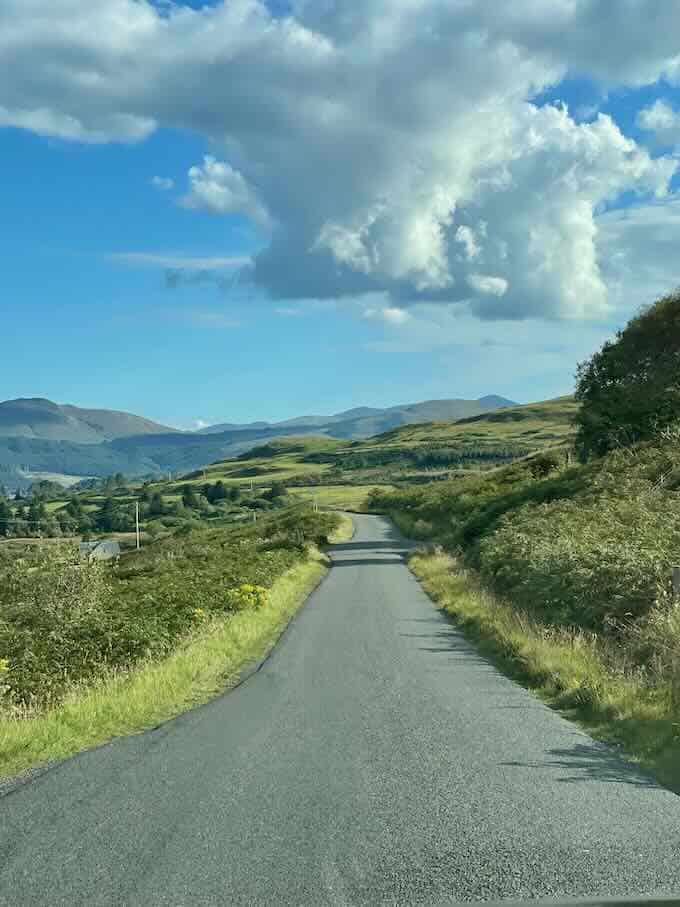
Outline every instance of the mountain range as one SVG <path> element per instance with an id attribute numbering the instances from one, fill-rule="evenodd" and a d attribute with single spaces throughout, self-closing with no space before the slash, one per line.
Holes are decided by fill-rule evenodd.
<path id="1" fill-rule="evenodd" d="M 44 398 L 21 398 L 0 403 L 0 437 L 16 437 L 95 444 L 112 440 L 119 437 L 173 432 L 174 429 L 126 412 L 101 409 L 86 409 L 68 405 L 60 405 Z"/>
<path id="2" fill-rule="evenodd" d="M 427 401 L 385 408 L 359 407 L 328 416 L 302 416 L 280 422 L 226 423 L 207 427 L 195 432 L 177 430 L 129 413 L 62 405 L 43 398 L 26 398 L 0 403 L 0 482 L 9 488 L 26 487 L 36 478 L 48 474 L 56 476 L 103 476 L 118 472 L 132 476 L 189 471 L 217 460 L 240 455 L 262 441 L 291 434 L 320 434 L 348 440 L 364 439 L 403 425 L 455 420 L 481 414 L 515 404 L 510 400 L 494 394 L 476 400 L 456 399 Z"/>

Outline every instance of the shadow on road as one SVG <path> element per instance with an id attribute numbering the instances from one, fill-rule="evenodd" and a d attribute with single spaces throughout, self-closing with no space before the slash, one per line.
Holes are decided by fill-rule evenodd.
<path id="1" fill-rule="evenodd" d="M 368 551 L 381 550 L 396 550 L 406 552 L 410 550 L 409 544 L 396 540 L 392 541 L 381 541 L 351 542 L 335 544 L 331 546 L 331 551 L 359 551 L 364 550 Z"/>
<path id="2" fill-rule="evenodd" d="M 430 641 L 430 645 L 422 644 L 417 646 L 418 650 L 432 654 L 445 654 L 458 661 L 464 662 L 466 667 L 474 667 L 476 671 L 482 670 L 495 675 L 499 673 L 490 661 L 478 652 L 461 634 L 454 626 L 450 625 L 445 617 L 435 617 L 431 618 L 419 618 L 407 619 L 403 622 L 425 623 L 430 624 L 434 623 L 438 626 L 429 632 L 418 632 L 421 628 L 414 628 L 417 632 L 399 632 L 402 638 Z"/>
<path id="3" fill-rule="evenodd" d="M 341 567 L 374 565 L 379 566 L 399 564 L 404 565 L 404 558 L 399 557 L 383 557 L 369 558 L 371 557 L 353 559 L 347 558 L 338 559 L 332 558 L 332 564 L 333 568 Z"/>
<path id="4" fill-rule="evenodd" d="M 506 767 L 529 768 L 543 768 L 550 767 L 567 770 L 555 780 L 565 783 L 576 783 L 592 780 L 630 784 L 639 787 L 655 788 L 659 786 L 651 777 L 646 775 L 634 764 L 627 761 L 606 745 L 594 742 L 590 744 L 576 744 L 572 747 L 550 749 L 546 754 L 554 758 L 532 761 L 514 761 L 499 763 Z"/>

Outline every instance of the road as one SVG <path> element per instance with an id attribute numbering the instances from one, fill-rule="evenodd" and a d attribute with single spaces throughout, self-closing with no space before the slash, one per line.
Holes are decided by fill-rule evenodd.
<path id="1" fill-rule="evenodd" d="M 404 545 L 382 517 L 356 516 L 356 538 L 333 549 L 334 568 L 295 619 L 269 659 L 237 689 L 150 732 L 116 741 L 61 763 L 0 798 L 0 903 L 4 905 L 375 905 L 448 904 L 459 900 L 680 893 L 680 798 L 663 789 L 499 673 L 470 647 L 430 602 L 403 562 Z"/>

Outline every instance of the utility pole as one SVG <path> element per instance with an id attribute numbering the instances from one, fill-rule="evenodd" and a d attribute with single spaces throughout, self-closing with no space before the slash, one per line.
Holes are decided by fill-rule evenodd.
<path id="1" fill-rule="evenodd" d="M 136 549 L 139 550 L 140 548 L 140 540 L 139 517 L 139 504 L 138 500 L 135 504 L 135 511 L 136 533 Z"/>

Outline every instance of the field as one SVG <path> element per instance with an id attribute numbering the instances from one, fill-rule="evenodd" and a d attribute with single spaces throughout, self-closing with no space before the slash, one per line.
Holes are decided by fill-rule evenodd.
<path id="1" fill-rule="evenodd" d="M 376 490 L 392 491 L 392 486 L 360 485 L 333 485 L 327 486 L 321 485 L 313 487 L 293 487 L 289 490 L 293 496 L 312 502 L 316 502 L 319 507 L 323 508 L 356 511 L 365 511 L 369 495 Z"/>

